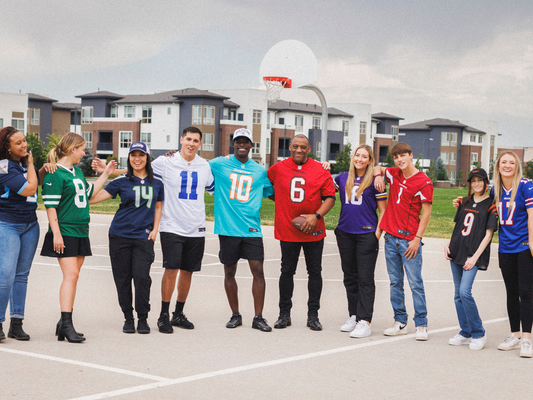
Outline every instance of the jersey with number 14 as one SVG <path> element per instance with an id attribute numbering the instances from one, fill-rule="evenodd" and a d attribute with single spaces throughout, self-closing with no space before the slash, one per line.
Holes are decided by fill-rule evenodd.
<path id="1" fill-rule="evenodd" d="M 402 239 L 413 240 L 419 227 L 421 210 L 424 202 L 432 203 L 433 195 L 433 184 L 426 174 L 420 171 L 406 179 L 399 167 L 393 167 L 391 168 L 386 168 L 385 177 L 390 184 L 389 197 L 386 209 L 380 223 L 380 228 L 391 235 Z"/>
<path id="2" fill-rule="evenodd" d="M 152 162 L 153 171 L 162 177 L 164 185 L 165 195 L 159 231 L 190 237 L 204 237 L 206 233 L 204 191 L 213 194 L 214 181 L 208 162 L 197 154 L 192 161 L 186 161 L 178 151 L 173 157 L 160 156 Z"/>
<path id="3" fill-rule="evenodd" d="M 93 190 L 93 185 L 87 183 L 81 170 L 75 166 L 70 170 L 57 163 L 57 170 L 52 174 L 47 174 L 43 180 L 42 195 L 44 204 L 46 208 L 55 208 L 57 212 L 59 226 L 62 235 L 76 237 L 88 237 L 88 227 L 90 220 L 88 199 L 92 196 Z"/>
<path id="4" fill-rule="evenodd" d="M 268 197 L 274 193 L 272 185 L 268 179 L 265 168 L 254 161 L 250 158 L 246 163 L 242 163 L 233 155 L 227 157 L 219 157 L 209 161 L 215 180 L 215 225 L 214 234 L 237 237 L 262 237 L 260 221 L 260 212 L 263 197 Z"/>
<path id="5" fill-rule="evenodd" d="M 499 252 L 504 253 L 517 253 L 529 249 L 528 214 L 528 209 L 533 207 L 533 184 L 530 179 L 522 178 L 518 186 L 513 207 L 510 202 L 513 188 L 507 190 L 502 186 L 502 196 L 498 207 L 498 211 L 500 222 L 499 245 Z M 494 197 L 494 187 L 491 191 L 491 196 Z"/>

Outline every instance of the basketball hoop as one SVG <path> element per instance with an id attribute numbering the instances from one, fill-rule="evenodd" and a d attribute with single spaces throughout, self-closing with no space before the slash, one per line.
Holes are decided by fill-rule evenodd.
<path id="1" fill-rule="evenodd" d="M 264 76 L 263 80 L 267 90 L 266 92 L 266 96 L 265 100 L 269 102 L 269 104 L 276 101 L 280 99 L 281 91 L 285 88 L 291 88 L 292 80 L 286 77 Z"/>

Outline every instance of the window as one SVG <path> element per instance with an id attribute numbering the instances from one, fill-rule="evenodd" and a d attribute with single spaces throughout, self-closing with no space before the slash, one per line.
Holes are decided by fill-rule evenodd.
<path id="1" fill-rule="evenodd" d="M 0 118 L 0 128 L 1 128 L 5 127 L 3 125 L 3 118 Z"/>
<path id="2" fill-rule="evenodd" d="M 202 106 L 198 105 L 193 105 L 192 108 L 192 124 L 195 125 L 201 125 L 202 123 Z"/>
<path id="3" fill-rule="evenodd" d="M 253 110 L 253 124 L 261 124 L 262 112 L 262 110 Z"/>
<path id="4" fill-rule="evenodd" d="M 298 132 L 302 132 L 303 130 L 303 116 L 301 115 L 295 115 L 295 131 Z"/>
<path id="5" fill-rule="evenodd" d="M 38 108 L 30 108 L 28 111 L 28 124 L 31 125 L 36 125 L 36 126 L 40 125 L 40 109 Z"/>
<path id="6" fill-rule="evenodd" d="M 456 172 L 454 171 L 448 171 L 448 175 L 449 179 L 451 182 L 451 183 L 455 184 L 456 178 Z"/>
<path id="7" fill-rule="evenodd" d="M 316 155 L 318 160 L 320 160 L 321 156 L 321 142 L 317 142 L 316 145 Z"/>
<path id="8" fill-rule="evenodd" d="M 237 117 L 238 122 L 239 121 L 243 121 L 244 119 L 244 115 L 245 114 L 239 113 Z"/>
<path id="9" fill-rule="evenodd" d="M 450 152 L 450 160 L 449 164 L 452 165 L 456 165 L 456 153 L 452 152 Z"/>
<path id="10" fill-rule="evenodd" d="M 24 134 L 24 119 L 12 118 L 11 122 L 11 126 L 12 126 L 22 133 Z M 23 114 L 22 112 L 21 114 Z"/>
<path id="11" fill-rule="evenodd" d="M 203 135 L 203 139 L 202 150 L 207 151 L 214 151 L 214 134 L 206 133 Z"/>
<path id="12" fill-rule="evenodd" d="M 152 107 L 143 107 L 142 110 L 142 123 L 151 123 L 152 121 Z"/>
<path id="13" fill-rule="evenodd" d="M 397 140 L 398 138 L 399 131 L 399 127 L 397 126 L 391 126 L 391 130 L 392 140 Z"/>
<path id="14" fill-rule="evenodd" d="M 85 140 L 86 142 L 86 148 L 89 150 L 91 150 L 92 146 L 92 136 L 93 132 L 91 131 L 87 131 L 89 132 L 82 132 L 82 136 Z"/>
<path id="15" fill-rule="evenodd" d="M 441 146 L 450 146 L 450 132 L 442 132 L 441 135 Z"/>
<path id="16" fill-rule="evenodd" d="M 349 133 L 349 121 L 342 121 L 342 130 L 344 134 L 344 137 L 348 137 Z M 365 124 L 365 132 L 366 130 L 366 121 Z M 360 128 L 361 130 L 361 126 L 360 124 Z"/>
<path id="17" fill-rule="evenodd" d="M 151 133 L 149 132 L 142 132 L 141 135 L 141 142 L 147 143 L 146 144 L 149 149 L 151 149 Z"/>
<path id="18" fill-rule="evenodd" d="M 167 110 L 167 114 L 170 115 L 171 113 L 171 107 L 168 107 Z"/>
<path id="19" fill-rule="evenodd" d="M 124 109 L 124 117 L 127 118 L 135 118 L 135 106 L 125 106 Z"/>
<path id="20" fill-rule="evenodd" d="M 132 143 L 132 132 L 130 131 L 121 131 L 119 132 L 120 140 L 120 148 L 129 148 L 129 147 Z"/>
<path id="21" fill-rule="evenodd" d="M 270 154 L 270 138 L 267 137 L 266 140 L 266 154 Z"/>
<path id="22" fill-rule="evenodd" d="M 82 107 L 82 119 L 81 123 L 84 124 L 91 124 L 93 120 L 93 107 L 91 106 L 87 107 Z"/>
<path id="23" fill-rule="evenodd" d="M 495 137 L 496 136 L 492 135 L 490 137 L 490 145 L 493 146 L 495 145 Z"/>
<path id="24" fill-rule="evenodd" d="M 113 118 L 118 118 L 118 106 L 116 105 L 112 105 L 110 111 L 110 117 Z"/>
<path id="25" fill-rule="evenodd" d="M 166 138 L 167 143 L 171 142 L 170 141 L 170 135 L 167 135 Z"/>
<path id="26" fill-rule="evenodd" d="M 284 118 L 279 118 L 278 123 L 279 121 L 279 125 L 284 125 L 285 123 Z"/>
<path id="27" fill-rule="evenodd" d="M 475 134 L 471 134 L 470 137 L 470 141 L 471 143 L 475 143 L 476 141 L 476 136 Z"/>
<path id="28" fill-rule="evenodd" d="M 450 146 L 452 146 L 456 147 L 457 145 L 457 133 L 453 132 L 450 132 Z"/>
<path id="29" fill-rule="evenodd" d="M 270 121 L 271 115 L 268 111 L 267 113 L 267 123 L 266 128 L 269 129 L 270 129 L 271 125 L 270 127 Z"/>
<path id="30" fill-rule="evenodd" d="M 444 165 L 449 165 L 449 153 L 447 152 L 441 152 L 441 156 L 440 157 L 444 163 Z"/>
<path id="31" fill-rule="evenodd" d="M 483 142 L 483 138 L 482 135 L 478 135 L 478 143 L 482 144 L 481 143 Z"/>
<path id="32" fill-rule="evenodd" d="M 260 143 L 258 142 L 254 142 L 251 151 L 252 154 L 260 154 Z"/>
<path id="33" fill-rule="evenodd" d="M 127 157 L 120 157 L 119 161 L 119 165 L 118 168 L 125 169 L 127 168 Z"/>
<path id="34" fill-rule="evenodd" d="M 367 123 L 363 121 L 361 121 L 360 124 L 360 134 L 362 135 L 366 135 Z M 342 121 L 344 126 L 344 122 L 346 122 L 348 125 L 348 121 Z"/>
<path id="35" fill-rule="evenodd" d="M 215 107 L 213 106 L 204 106 L 204 115 L 203 124 L 206 125 L 214 125 L 215 123 Z"/>
<path id="36" fill-rule="evenodd" d="M 472 166 L 475 162 L 478 162 L 478 153 L 471 153 L 471 162 Z"/>
<path id="37" fill-rule="evenodd" d="M 223 109 L 223 114 L 222 119 L 224 120 L 228 120 L 229 118 L 229 108 L 225 107 Z"/>
<path id="38" fill-rule="evenodd" d="M 313 116 L 312 123 L 312 129 L 321 129 L 321 117 L 319 116 Z"/>

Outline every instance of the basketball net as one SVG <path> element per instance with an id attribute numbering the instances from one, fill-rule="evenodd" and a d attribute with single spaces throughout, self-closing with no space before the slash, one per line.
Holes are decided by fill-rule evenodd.
<path id="1" fill-rule="evenodd" d="M 266 91 L 266 96 L 265 101 L 268 101 L 270 106 L 271 103 L 276 101 L 280 99 L 281 93 L 286 83 L 282 82 L 273 80 L 264 80 L 265 85 L 267 90 Z"/>

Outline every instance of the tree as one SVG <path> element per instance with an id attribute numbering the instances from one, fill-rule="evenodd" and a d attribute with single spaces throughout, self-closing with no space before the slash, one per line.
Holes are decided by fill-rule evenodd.
<path id="1" fill-rule="evenodd" d="M 345 145 L 343 150 L 339 152 L 336 158 L 336 163 L 337 164 L 333 165 L 332 172 L 335 173 L 347 172 L 349 170 L 351 161 L 351 144 L 346 144 L 348 145 Z"/>
<path id="2" fill-rule="evenodd" d="M 421 170 L 423 169 L 420 165 L 421 157 L 422 159 L 422 155 L 421 152 L 416 160 L 415 164 L 415 168 L 419 169 L 417 170 Z"/>
<path id="3" fill-rule="evenodd" d="M 436 176 L 437 180 L 448 180 L 448 177 L 447 172 L 445 168 L 443 160 L 439 157 L 436 161 Z"/>
<path id="4" fill-rule="evenodd" d="M 91 166 L 93 158 L 93 157 L 90 151 L 86 147 L 85 151 L 85 155 L 82 157 L 78 166 L 81 170 L 83 172 L 84 176 L 93 176 L 94 172 Z"/>
<path id="5" fill-rule="evenodd" d="M 38 134 L 33 133 L 29 133 L 26 135 L 26 139 L 28 146 L 28 151 L 31 151 L 34 159 L 34 164 L 37 169 L 40 169 L 47 160 L 46 153 L 44 148 L 44 144 L 39 138 Z"/>
<path id="6" fill-rule="evenodd" d="M 56 147 L 59 142 L 62 138 L 62 136 L 57 134 L 48 134 L 46 137 L 48 143 L 46 146 L 46 150 L 45 148 L 46 155 L 54 148 Z"/>
<path id="7" fill-rule="evenodd" d="M 462 182 L 463 176 L 464 178 L 464 174 L 463 170 L 459 170 L 457 173 L 456 181 L 456 185 L 454 185 L 458 187 L 462 185 L 463 185 Z"/>
<path id="8" fill-rule="evenodd" d="M 432 182 L 435 182 L 437 179 L 436 166 L 434 160 L 430 160 L 430 165 L 429 169 L 427 173 L 428 177 L 430 178 Z"/>
<path id="9" fill-rule="evenodd" d="M 309 154 L 308 152 L 308 158 L 315 159 L 313 160 L 318 160 L 318 159 L 315 153 L 310 152 Z"/>
<path id="10" fill-rule="evenodd" d="M 382 166 L 389 167 L 395 167 L 394 159 L 393 158 L 390 153 L 390 148 L 387 153 L 386 157 L 383 164 L 385 164 Z"/>
<path id="11" fill-rule="evenodd" d="M 525 177 L 526 177 L 529 179 L 533 179 L 533 161 L 528 161 L 525 166 L 523 172 Z"/>

